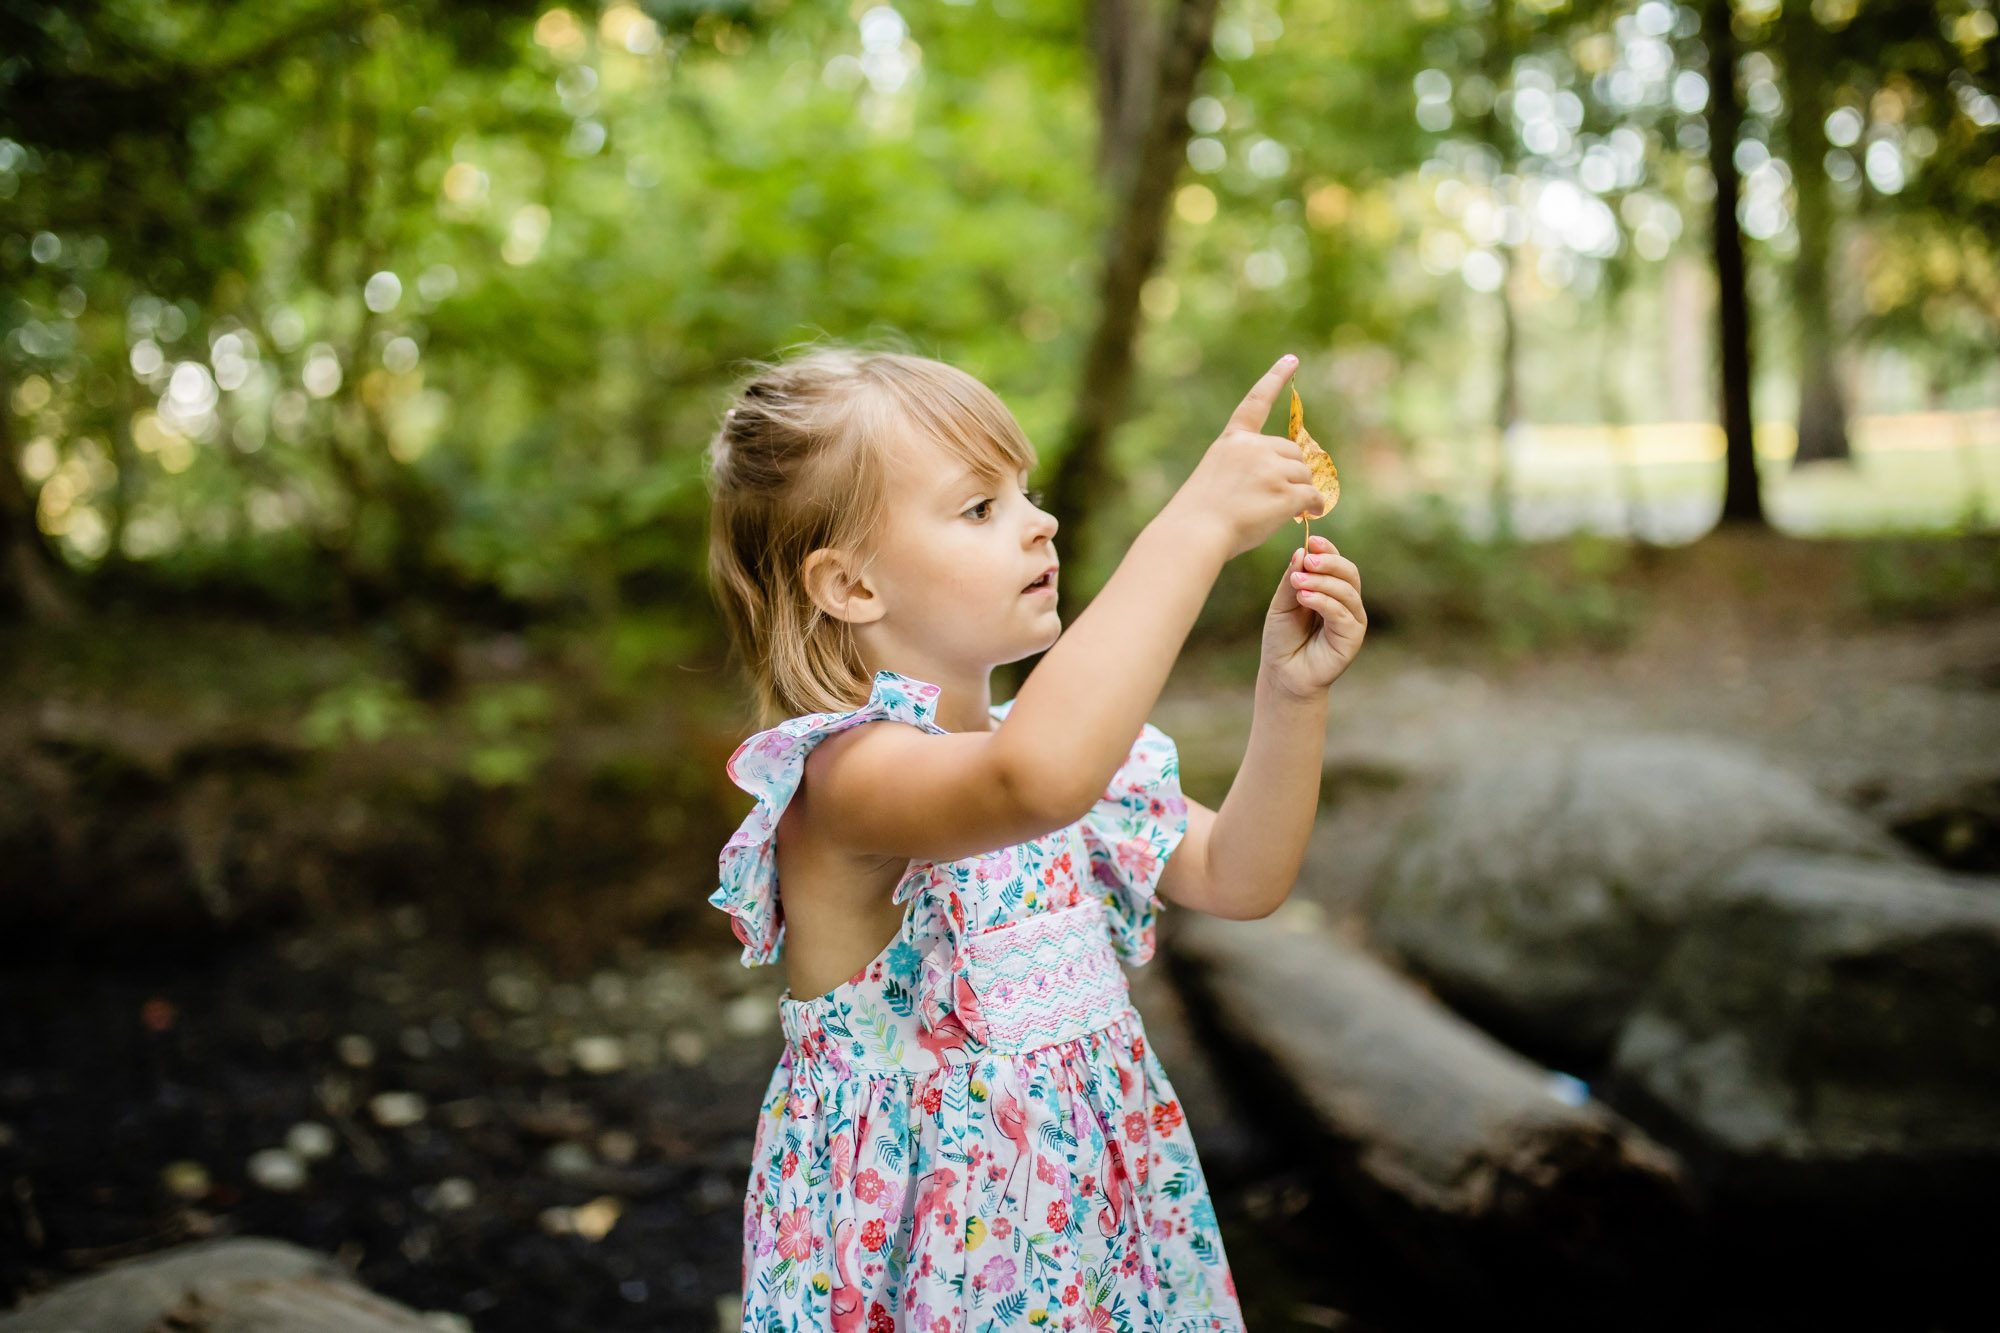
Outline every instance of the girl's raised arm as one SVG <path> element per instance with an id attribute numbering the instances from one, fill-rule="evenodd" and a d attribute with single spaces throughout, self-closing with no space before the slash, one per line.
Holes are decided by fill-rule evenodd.
<path id="1" fill-rule="evenodd" d="M 1282 437 L 1263 435 L 1260 428 L 1297 363 L 1287 355 L 1253 387 L 1182 487 L 1135 541 L 1106 586 L 1031 672 L 1004 723 L 995 731 L 936 736 L 895 724 L 855 727 L 819 745 L 807 763 L 813 831 L 858 854 L 929 860 L 959 859 L 1037 836 L 1080 819 L 1103 793 L 1145 721 L 1223 562 L 1257 545 L 1295 513 L 1319 513 L 1324 503 L 1295 444 Z"/>

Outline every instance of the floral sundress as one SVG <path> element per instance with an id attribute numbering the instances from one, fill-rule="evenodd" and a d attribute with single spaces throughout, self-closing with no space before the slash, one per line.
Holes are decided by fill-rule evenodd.
<path id="1" fill-rule="evenodd" d="M 953 862 L 911 862 L 893 894 L 907 910 L 896 938 L 852 979 L 819 997 L 779 1001 L 787 1042 L 759 1115 L 744 1214 L 744 1333 L 878 1333 L 1034 1329 L 1122 1333 L 1241 1329 L 1242 1322 L 1212 1203 L 1178 1099 L 1148 1044 L 1118 962 L 1143 963 L 1153 954 L 1157 879 L 1187 827 L 1174 742 L 1147 724 L 1102 798 L 1080 822 L 1024 843 Z M 868 703 L 852 712 L 806 715 L 750 737 L 730 759 L 729 776 L 758 801 L 720 855 L 721 886 L 710 902 L 731 914 L 746 966 L 777 961 L 784 930 L 774 859 L 774 832 L 815 744 L 851 726 L 888 719 L 933 732 L 938 687 L 885 671 L 876 674 Z"/>

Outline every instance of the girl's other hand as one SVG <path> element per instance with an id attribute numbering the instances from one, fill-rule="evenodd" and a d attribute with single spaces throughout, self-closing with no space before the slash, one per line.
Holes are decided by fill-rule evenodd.
<path id="1" fill-rule="evenodd" d="M 1341 674 L 1357 653 L 1366 634 L 1367 618 L 1360 591 L 1360 573 L 1353 562 L 1340 555 L 1331 540 L 1314 534 L 1303 551 L 1295 551 L 1271 603 L 1263 636 L 1262 662 L 1273 683 L 1302 698 L 1321 694 Z"/>
<path id="2" fill-rule="evenodd" d="M 1324 499 L 1314 487 L 1298 446 L 1284 437 L 1261 434 L 1261 428 L 1298 362 L 1288 354 L 1259 380 L 1233 412 L 1227 425 L 1162 512 L 1217 532 L 1229 558 L 1256 547 L 1283 523 L 1301 512 L 1316 516 L 1324 511 Z"/>

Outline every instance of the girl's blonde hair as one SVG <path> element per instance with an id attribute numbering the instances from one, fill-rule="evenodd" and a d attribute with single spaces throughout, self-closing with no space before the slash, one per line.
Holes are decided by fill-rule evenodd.
<path id="1" fill-rule="evenodd" d="M 756 364 L 708 448 L 708 472 L 712 499 L 708 551 L 709 574 L 732 640 L 754 684 L 763 725 L 806 713 L 850 710 L 867 701 L 872 682 L 849 625 L 824 614 L 808 595 L 802 571 L 814 550 L 838 547 L 861 554 L 878 531 L 886 500 L 885 443 L 897 432 L 932 439 L 981 475 L 1003 476 L 1035 466 L 1034 448 L 1000 398 L 971 375 L 935 360 L 901 352 L 822 346 L 780 362 Z"/>

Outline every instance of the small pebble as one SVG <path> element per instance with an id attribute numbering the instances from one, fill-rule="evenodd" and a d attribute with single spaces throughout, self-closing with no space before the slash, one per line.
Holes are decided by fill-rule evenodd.
<path id="1" fill-rule="evenodd" d="M 399 1044 L 404 1053 L 410 1058 L 419 1060 L 429 1058 L 433 1049 L 430 1034 L 423 1027 L 411 1026 L 405 1028 L 400 1035 Z"/>
<path id="2" fill-rule="evenodd" d="M 161 1183 L 168 1193 L 183 1199 L 198 1199 L 206 1195 L 211 1187 L 211 1178 L 205 1166 L 200 1162 L 189 1160 L 171 1162 L 161 1172 Z"/>
<path id="3" fill-rule="evenodd" d="M 307 1183 L 308 1175 L 306 1163 L 300 1156 L 285 1148 L 267 1148 L 252 1154 L 247 1163 L 248 1174 L 255 1183 L 266 1190 L 282 1193 L 296 1192 Z"/>
<path id="4" fill-rule="evenodd" d="M 605 1074 L 618 1071 L 626 1065 L 625 1045 L 617 1037 L 601 1035 L 578 1037 L 571 1045 L 571 1057 L 579 1068 L 589 1074 Z"/>
<path id="5" fill-rule="evenodd" d="M 622 1212 L 622 1202 L 613 1196 L 602 1196 L 572 1210 L 572 1224 L 577 1235 L 593 1242 L 602 1240 L 616 1224 Z"/>
<path id="6" fill-rule="evenodd" d="M 302 1159 L 309 1162 L 323 1159 L 331 1155 L 335 1147 L 335 1138 L 331 1129 L 318 1122 L 307 1121 L 296 1124 L 288 1131 L 285 1141 L 286 1148 Z"/>
<path id="7" fill-rule="evenodd" d="M 571 1141 L 565 1141 L 550 1146 L 544 1157 L 544 1166 L 552 1174 L 560 1176 L 576 1175 L 590 1170 L 595 1164 L 589 1149 L 582 1144 Z"/>
<path id="8" fill-rule="evenodd" d="M 336 1053 L 343 1062 L 353 1068 L 367 1068 L 374 1063 L 376 1056 L 375 1044 L 366 1036 L 349 1033 L 339 1038 L 336 1043 Z"/>
<path id="9" fill-rule="evenodd" d="M 678 1064 L 684 1067 L 698 1066 L 705 1062 L 708 1053 L 706 1040 L 699 1033 L 688 1030 L 678 1030 L 669 1035 L 666 1042 L 668 1054 Z"/>
<path id="10" fill-rule="evenodd" d="M 526 976 L 510 973 L 499 973 L 488 981 L 488 995 L 500 1007 L 516 1013 L 527 1013 L 536 1009 L 539 998 L 539 990 L 534 981 Z"/>
<path id="11" fill-rule="evenodd" d="M 390 1091 L 377 1094 L 369 1102 L 371 1114 L 378 1124 L 386 1128 L 402 1128 L 423 1120 L 427 1109 L 425 1100 L 420 1094 L 402 1091 Z"/>
<path id="12" fill-rule="evenodd" d="M 470 1180 L 463 1177 L 450 1177 L 438 1183 L 428 1194 L 428 1207 L 434 1212 L 448 1212 L 459 1211 L 472 1207 L 477 1201 L 477 1189 Z"/>
<path id="13" fill-rule="evenodd" d="M 632 1163 L 637 1151 L 637 1138 L 631 1133 L 621 1129 L 611 1129 L 599 1136 L 597 1146 L 599 1155 L 608 1163 L 618 1166 L 624 1166 Z"/>
<path id="14" fill-rule="evenodd" d="M 725 1025 L 734 1034 L 747 1037 L 757 1035 L 767 1030 L 776 1018 L 776 1004 L 766 995 L 748 994 L 730 1001 L 725 1010 Z"/>

